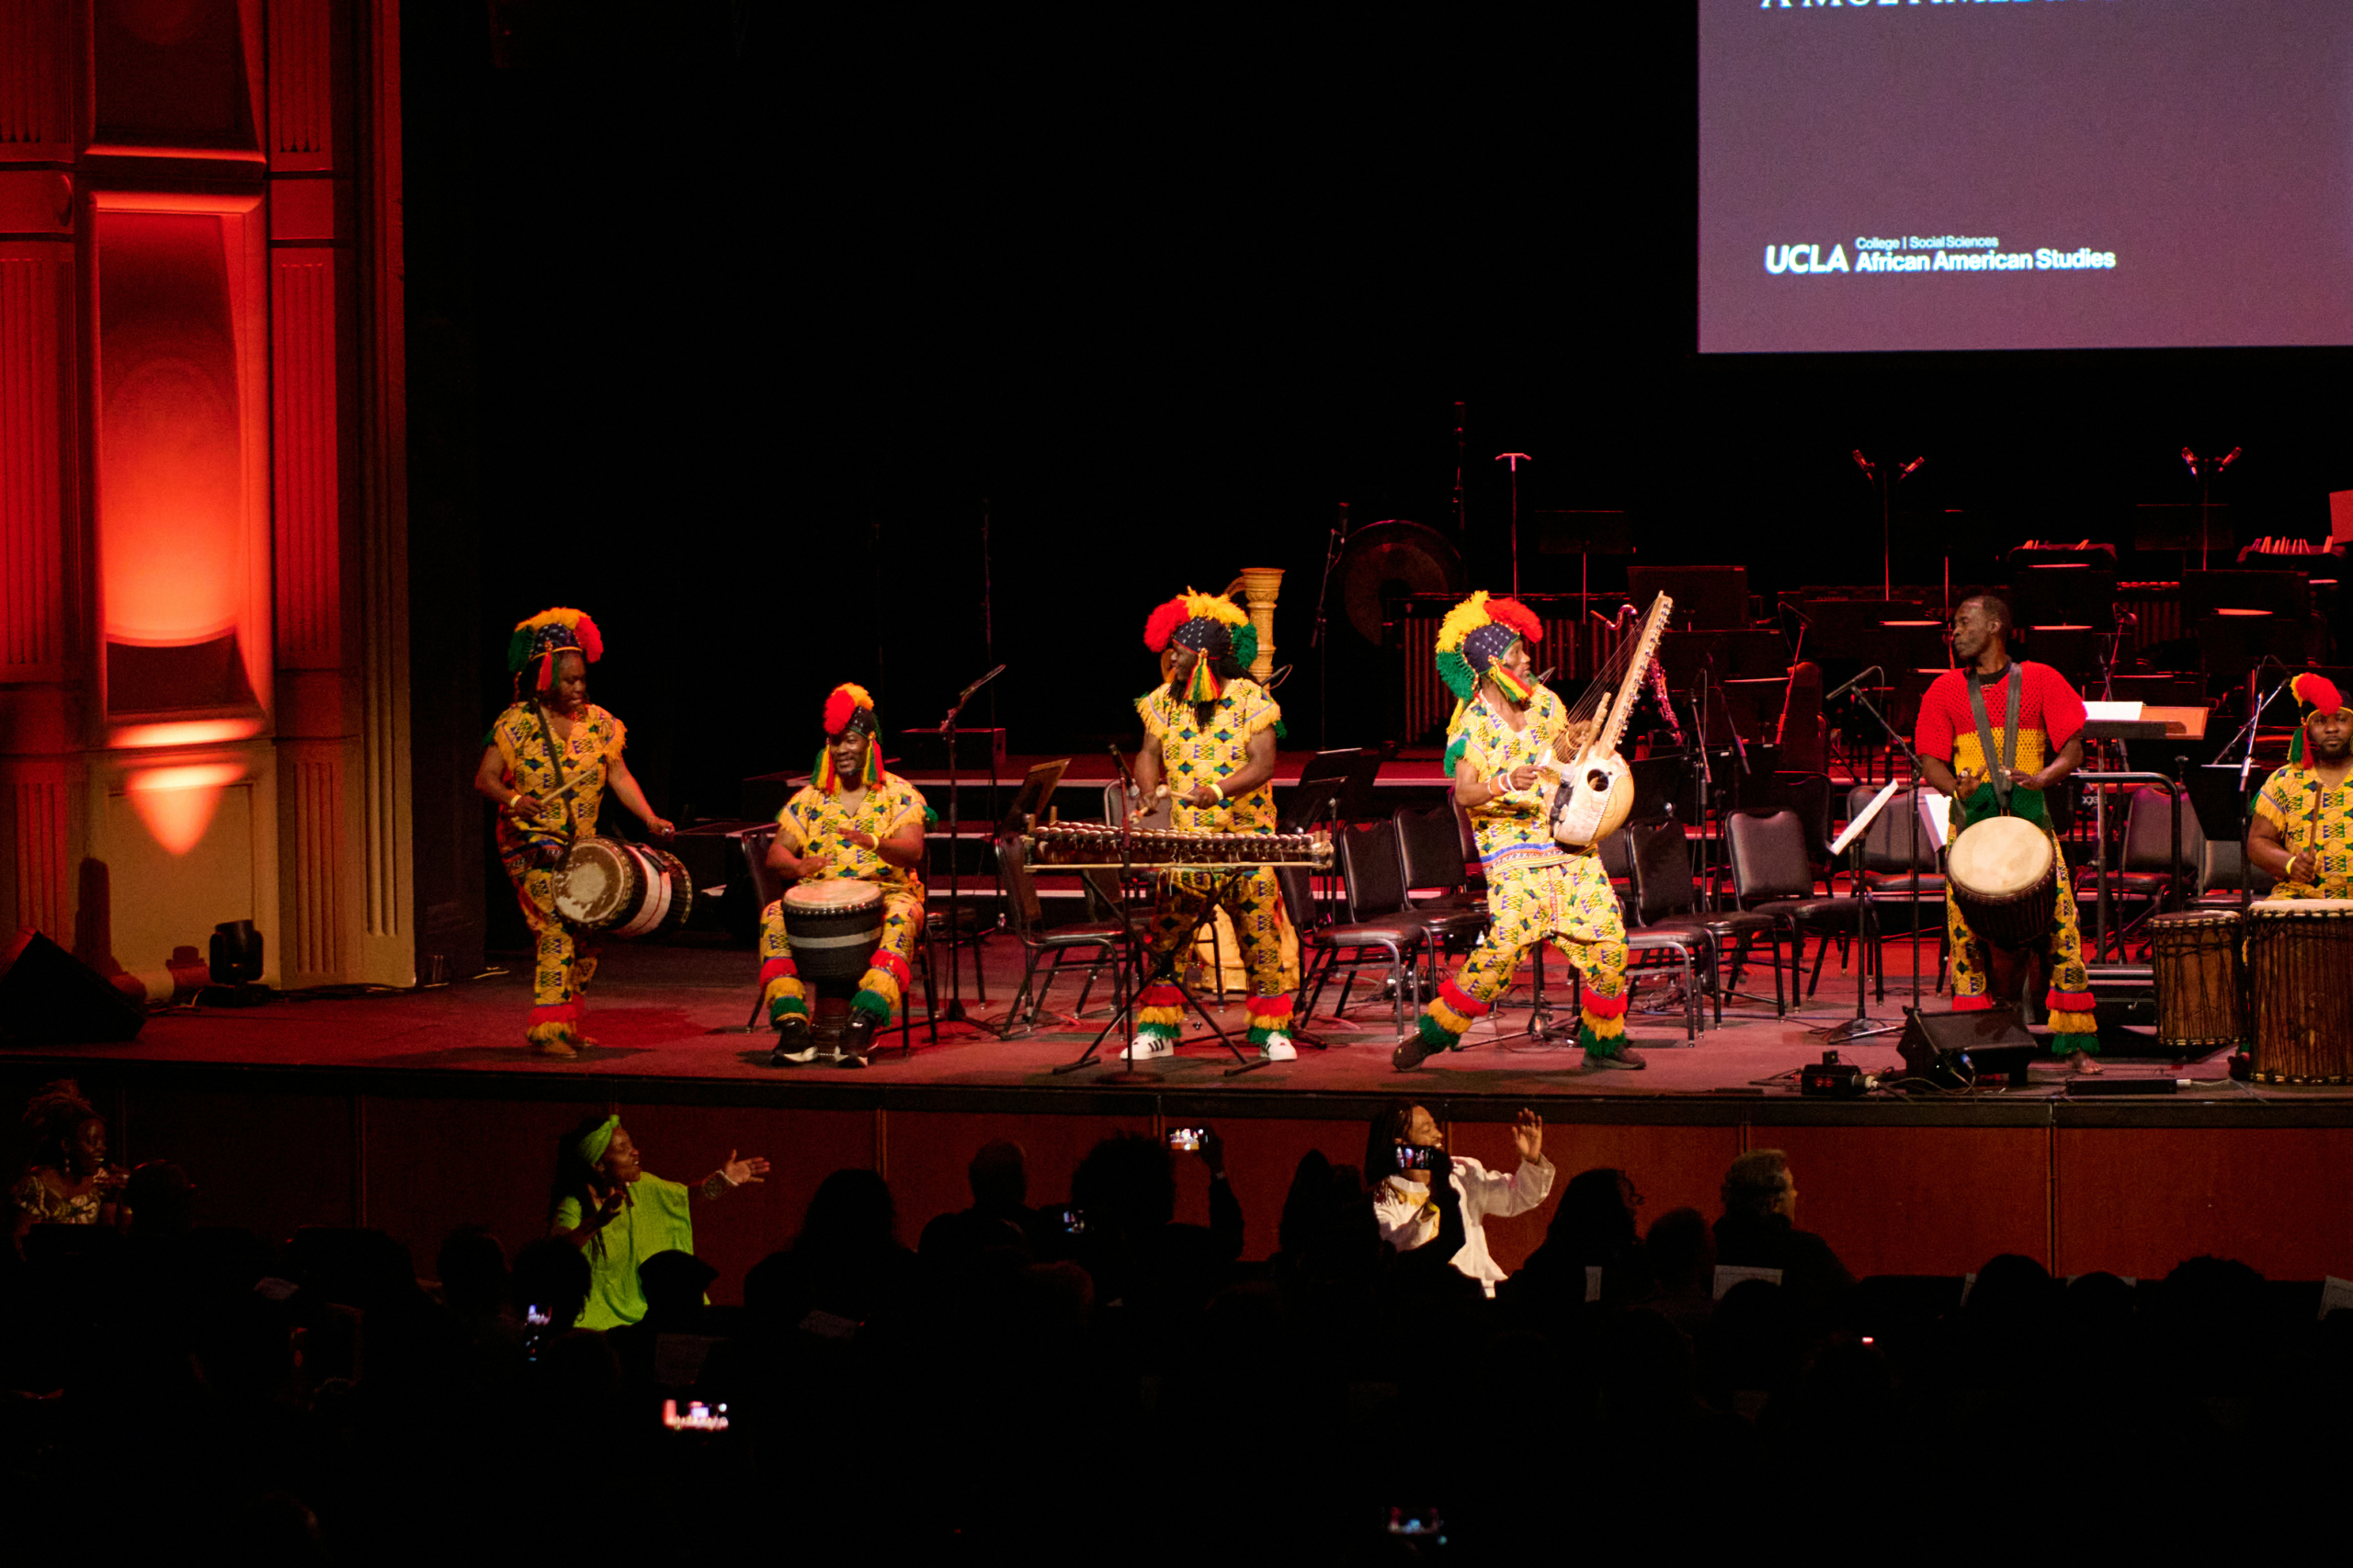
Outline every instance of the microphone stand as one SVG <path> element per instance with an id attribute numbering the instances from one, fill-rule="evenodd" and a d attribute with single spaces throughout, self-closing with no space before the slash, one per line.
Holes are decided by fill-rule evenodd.
<path id="1" fill-rule="evenodd" d="M 948 750 L 949 817 L 949 889 L 948 924 L 949 945 L 951 996 L 946 1016 L 951 1021 L 965 1021 L 967 1017 L 961 1002 L 961 965 L 959 955 L 963 940 L 961 926 L 959 851 L 961 822 L 957 740 L 959 717 L 971 698 L 1006 668 L 1000 664 L 963 689 L 940 725 Z M 979 934 L 976 929 L 972 938 L 977 986 L 981 983 Z M 992 795 L 995 787 L 994 749 L 992 745 Z"/>
<path id="2" fill-rule="evenodd" d="M 1334 527 L 1329 530 L 1310 647 L 1318 654 L 1318 749 L 1328 749 L 1328 651 L 1321 649 L 1326 630 L 1329 582 L 1344 548 L 1347 528 L 1348 502 L 1340 502 Z M 1458 513 L 1460 492 L 1460 454 L 1458 450 Z"/>
<path id="3" fill-rule="evenodd" d="M 1908 764 L 1909 776 L 1905 792 L 1909 797 L 1909 897 L 1912 904 L 1913 983 L 1912 1011 L 1917 1012 L 1921 1000 L 1919 955 L 1920 878 L 1919 856 L 1921 763 L 1914 748 L 1865 695 L 1866 688 L 1858 682 L 1848 695 L 1871 716 Z M 1857 891 L 1866 896 L 1865 915 L 1869 915 L 1868 887 L 1863 881 L 1859 849 L 1856 874 Z M 1884 998 L 1883 960 L 1879 979 L 1879 997 Z M 1889 1024 L 1885 1028 L 1892 1029 L 1902 1026 Z"/>
<path id="4" fill-rule="evenodd" d="M 2293 675 L 2284 675 L 2281 682 L 2255 702 L 2245 727 L 2217 754 L 2224 756 L 2244 739 L 2246 746 L 2240 764 L 2237 793 L 2241 821 L 2241 914 L 2243 922 L 2252 903 L 2252 869 L 2249 856 L 2252 814 L 2247 802 L 2247 787 L 2260 718 L 2271 701 L 2290 684 Z"/>

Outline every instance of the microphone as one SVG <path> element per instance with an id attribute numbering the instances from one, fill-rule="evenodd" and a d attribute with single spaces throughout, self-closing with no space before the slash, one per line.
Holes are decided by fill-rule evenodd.
<path id="1" fill-rule="evenodd" d="M 1875 474 L 1876 471 L 1875 465 L 1866 459 L 1863 453 L 1859 449 L 1854 450 L 1851 455 L 1859 469 L 1868 476 Z"/>
<path id="2" fill-rule="evenodd" d="M 1925 463 L 1925 456 L 1918 456 L 1902 469 L 1897 476 L 1899 479 L 1909 476 L 1920 469 Z"/>
<path id="3" fill-rule="evenodd" d="M 1867 676 L 1885 674 L 1881 666 L 1874 665 L 1868 667 L 1824 697 L 1823 700 L 1825 704 L 1837 699 L 1863 684 Z"/>
<path id="4" fill-rule="evenodd" d="M 1548 685 L 1558 666 L 1549 666 L 1535 677 L 1535 684 L 1539 686 Z"/>
<path id="5" fill-rule="evenodd" d="M 960 696 L 959 700 L 960 707 L 983 687 L 1004 671 L 1006 665 L 1002 663 L 966 687 Z"/>
<path id="6" fill-rule="evenodd" d="M 2180 455 L 2193 477 L 2199 477 L 2199 460 L 2191 448 L 2185 446 L 2181 450 Z"/>
<path id="7" fill-rule="evenodd" d="M 2222 457 L 2216 465 L 2217 473 L 2226 471 L 2239 457 L 2243 451 L 2243 447 L 2234 446 L 2230 452 Z"/>

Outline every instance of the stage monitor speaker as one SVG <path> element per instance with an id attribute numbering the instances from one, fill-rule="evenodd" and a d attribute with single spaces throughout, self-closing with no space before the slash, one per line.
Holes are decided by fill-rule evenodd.
<path id="1" fill-rule="evenodd" d="M 1899 1047 L 1908 1076 L 1942 1087 L 1959 1088 L 2002 1080 L 2022 1087 L 2028 1081 L 2028 1066 L 2041 1048 L 2007 1006 L 1978 1010 L 1932 1013 L 1908 1007 Z"/>
<path id="2" fill-rule="evenodd" d="M 125 1043 L 135 1039 L 146 1020 L 146 1010 L 38 930 L 20 931 L 0 953 L 0 1037 L 17 1045 Z"/>

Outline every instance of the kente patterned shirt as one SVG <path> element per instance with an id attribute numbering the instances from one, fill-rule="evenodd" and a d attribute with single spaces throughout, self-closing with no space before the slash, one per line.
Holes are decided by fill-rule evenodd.
<path id="1" fill-rule="evenodd" d="M 910 783 L 885 769 L 852 809 L 844 804 L 852 792 L 827 793 L 809 784 L 795 791 L 778 816 L 779 835 L 795 856 L 824 858 L 824 869 L 801 881 L 858 880 L 922 897 L 923 889 L 918 868 L 902 868 L 886 861 L 875 849 L 859 846 L 847 836 L 851 830 L 862 832 L 880 843 L 912 822 L 923 825 L 928 811 L 924 798 Z"/>
<path id="2" fill-rule="evenodd" d="M 1517 768 L 1552 759 L 1552 743 L 1568 724 L 1566 708 L 1550 687 L 1539 687 L 1524 712 L 1525 727 L 1515 732 L 1506 719 L 1489 705 L 1483 691 L 1466 706 L 1449 733 L 1449 748 L 1458 740 L 1464 744 L 1463 754 L 1478 779 L 1508 790 L 1507 775 Z M 1557 775 L 1544 771 L 1531 790 L 1510 792 L 1466 809 L 1475 831 L 1483 869 L 1490 880 L 1515 868 L 1563 862 L 1570 857 L 1552 838 L 1550 819 L 1557 787 Z"/>
<path id="3" fill-rule="evenodd" d="M 1246 766 L 1250 738 L 1279 722 L 1280 709 L 1262 687 L 1246 677 L 1236 677 L 1210 709 L 1208 723 L 1201 723 L 1193 705 L 1181 701 L 1165 684 L 1136 702 L 1146 731 L 1160 744 L 1165 777 L 1173 798 L 1172 826 L 1185 832 L 1272 833 L 1278 822 L 1270 780 L 1208 808 L 1193 806 L 1185 798 L 1202 783 L 1220 783 Z"/>
<path id="4" fill-rule="evenodd" d="M 517 703 L 502 712 L 492 727 L 490 741 L 499 751 L 506 767 L 504 781 L 508 787 L 545 800 L 568 784 L 573 790 L 561 804 L 568 808 L 569 830 L 563 818 L 550 816 L 536 829 L 525 829 L 501 812 L 497 829 L 502 853 L 535 840 L 565 840 L 595 835 L 609 766 L 621 756 L 626 742 L 626 726 L 606 710 L 590 702 L 573 722 L 569 738 L 557 735 L 552 718 L 543 721 L 536 703 Z M 548 740 L 553 739 L 560 756 L 549 750 Z"/>
<path id="5" fill-rule="evenodd" d="M 15 1207 L 35 1223 L 96 1224 L 101 1217 L 103 1196 L 95 1186 L 88 1191 L 70 1197 L 57 1193 L 35 1172 L 28 1172 L 8 1194 Z"/>
<path id="6" fill-rule="evenodd" d="M 2049 665 L 2018 660 L 2021 676 L 2021 722 L 2014 767 L 2028 773 L 2037 771 L 2080 733 L 2087 717 L 2080 697 L 2062 676 Z M 1922 756 L 1949 763 L 1955 770 L 1972 769 L 1984 776 L 1988 767 L 1978 737 L 1964 672 L 1950 669 L 1938 676 L 1923 697 L 1915 728 L 1915 747 Z M 2007 671 L 2001 677 L 1981 683 L 1988 719 L 1997 750 L 2006 744 Z"/>
<path id="7" fill-rule="evenodd" d="M 2320 864 L 2317 882 L 2279 881 L 2268 896 L 2279 898 L 2353 898 L 2353 778 L 2329 790 L 2312 767 L 2291 764 L 2276 770 L 2261 788 L 2254 806 L 2256 812 L 2279 829 L 2290 856 L 2313 847 Z M 2313 807 L 2313 787 L 2321 786 L 2316 818 Z"/>

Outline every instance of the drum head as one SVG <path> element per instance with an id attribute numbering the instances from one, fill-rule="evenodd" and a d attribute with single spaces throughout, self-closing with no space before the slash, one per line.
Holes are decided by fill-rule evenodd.
<path id="1" fill-rule="evenodd" d="M 575 926 L 596 927 L 612 921 L 634 897 L 636 867 L 624 844 L 610 839 L 593 837 L 574 843 L 556 875 L 553 903 L 558 916 Z"/>
<path id="2" fill-rule="evenodd" d="M 851 879 L 834 879 L 813 882 L 797 883 L 785 891 L 783 897 L 787 907 L 807 913 L 847 914 L 881 900 L 881 892 L 871 883 Z"/>
<path id="3" fill-rule="evenodd" d="M 2250 907 L 2253 914 L 2260 915 L 2353 915 L 2353 899 L 2273 899 L 2255 900 Z"/>
<path id="4" fill-rule="evenodd" d="M 1949 873 L 1954 881 L 1983 897 L 1999 898 L 2017 894 L 2041 882 L 2052 870 L 2050 837 L 2039 827 L 2015 817 L 1994 817 L 1974 824 L 1954 839 L 1949 851 Z"/>

